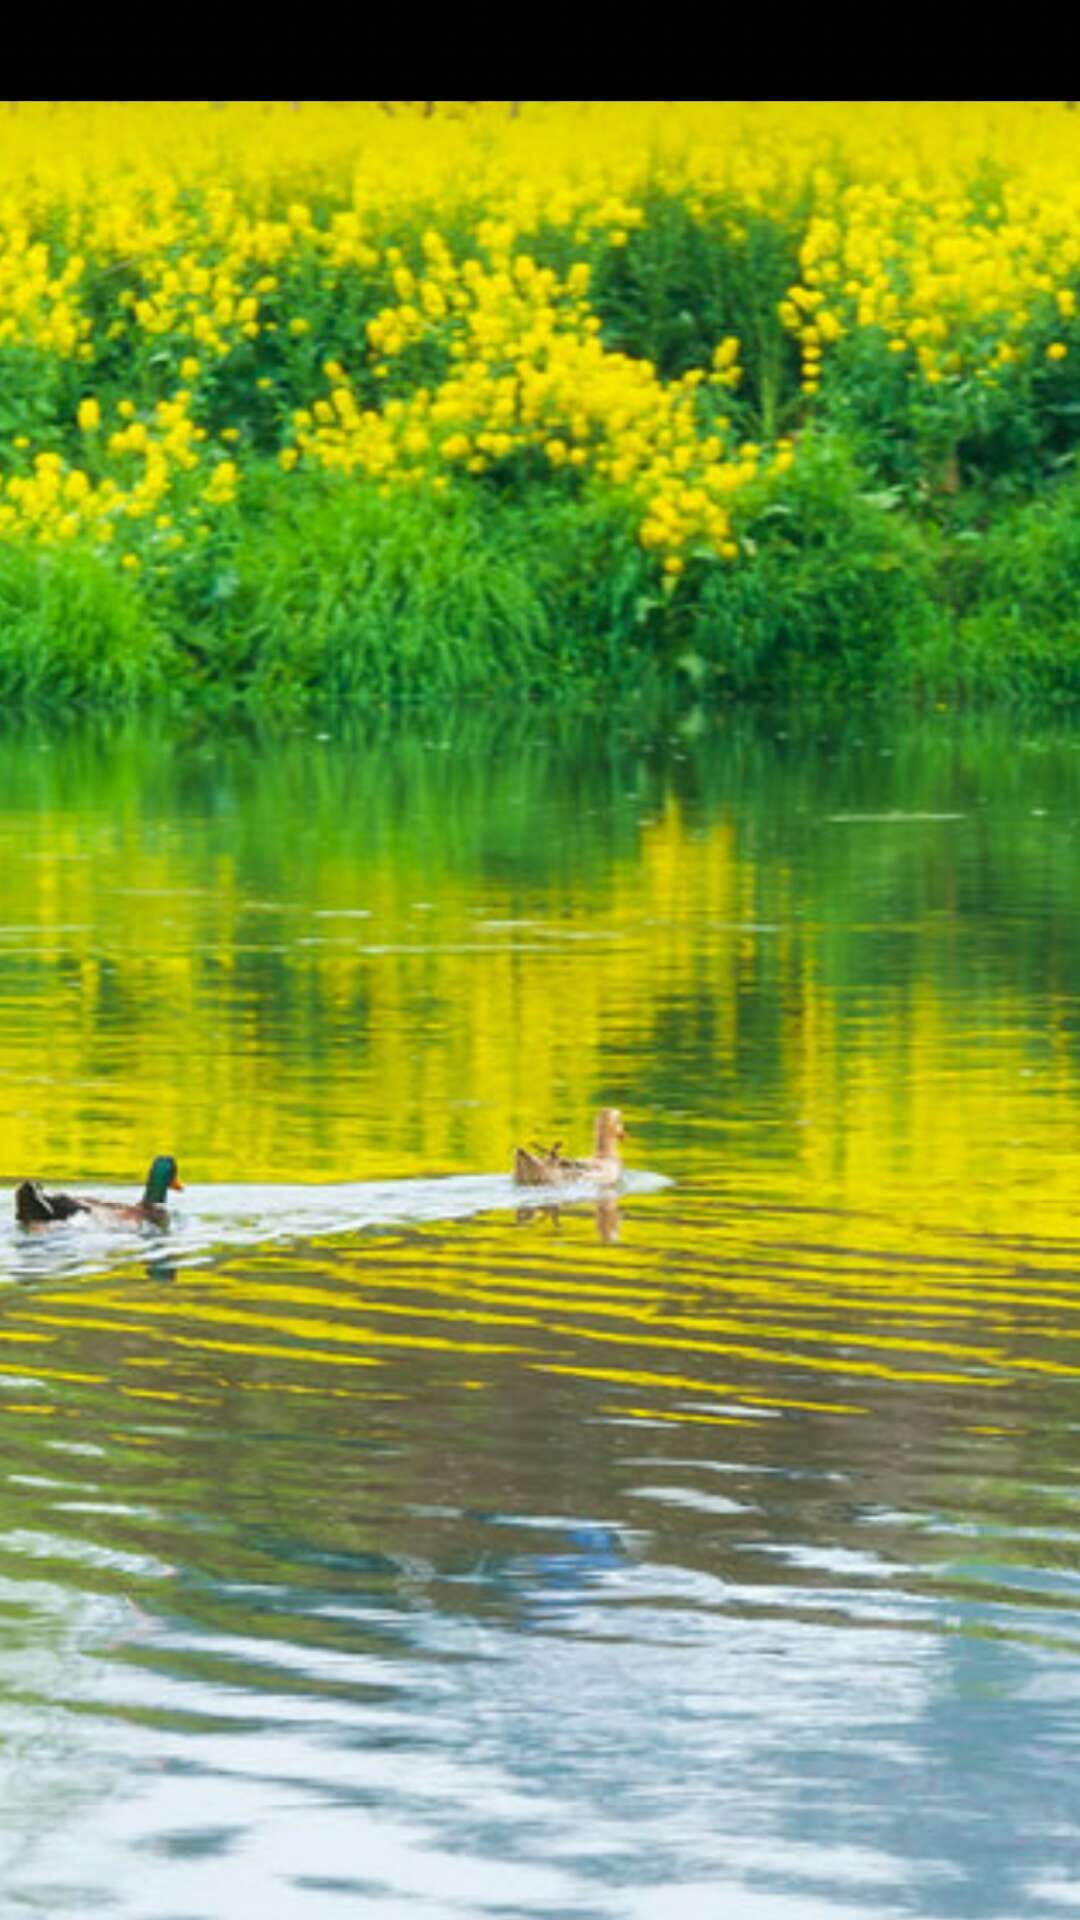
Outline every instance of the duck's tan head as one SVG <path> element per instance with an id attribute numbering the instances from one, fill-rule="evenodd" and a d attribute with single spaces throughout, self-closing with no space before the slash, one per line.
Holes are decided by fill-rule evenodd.
<path id="1" fill-rule="evenodd" d="M 618 1144 L 625 1136 L 625 1128 L 620 1110 L 613 1108 L 604 1108 L 598 1113 L 596 1125 L 596 1152 L 600 1155 L 608 1155 L 616 1152 Z"/>

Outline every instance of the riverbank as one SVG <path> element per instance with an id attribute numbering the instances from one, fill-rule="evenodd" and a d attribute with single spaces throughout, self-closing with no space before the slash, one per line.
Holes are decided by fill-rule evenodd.
<path id="1" fill-rule="evenodd" d="M 885 689 L 925 700 L 1080 696 L 1080 500 L 1072 441 L 1080 403 L 1080 127 L 1067 106 L 478 104 L 18 105 L 0 122 L 0 184 L 9 216 L 0 248 L 0 694 L 9 704 L 183 702 L 280 707 L 514 694 L 565 699 L 628 686 L 693 699 Z"/>

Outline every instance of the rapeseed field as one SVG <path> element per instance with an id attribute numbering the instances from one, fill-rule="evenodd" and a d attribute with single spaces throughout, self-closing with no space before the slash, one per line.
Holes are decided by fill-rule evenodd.
<path id="1" fill-rule="evenodd" d="M 898 649 L 925 680 L 1001 669 L 987 612 L 1009 543 L 1029 553 L 1048 514 L 1072 526 L 1075 428 L 1080 415 L 1080 116 L 1067 104 L 109 103 L 10 103 L 0 113 L 0 688 L 128 699 L 168 685 L 289 699 L 605 682 L 632 669 L 664 682 L 738 689 L 869 671 Z M 1064 584 L 1030 615 L 1068 678 L 1074 608 Z"/>

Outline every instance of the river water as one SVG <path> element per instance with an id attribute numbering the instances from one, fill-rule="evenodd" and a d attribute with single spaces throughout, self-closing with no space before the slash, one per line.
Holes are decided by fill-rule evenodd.
<path id="1" fill-rule="evenodd" d="M 905 1914 L 999 1920 L 1077 1913 L 1080 1874 L 1080 728 L 934 714 L 915 722 L 693 716 L 678 727 L 497 717 L 227 734 L 160 726 L 9 733 L 0 743 L 0 1696 L 0 1914 L 156 1919 L 378 1920 L 800 1920 Z M 38 1236 L 15 1230 L 9 1189 L 22 1177 L 133 1198 L 158 1152 L 175 1153 L 186 1185 L 168 1233 L 72 1224 Z M 517 1140 L 586 1149 L 600 1104 L 626 1112 L 628 1177 L 619 1196 L 523 1207 L 507 1173 Z"/>

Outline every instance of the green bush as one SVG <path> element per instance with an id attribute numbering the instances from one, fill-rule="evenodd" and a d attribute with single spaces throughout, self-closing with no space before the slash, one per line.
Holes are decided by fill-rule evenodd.
<path id="1" fill-rule="evenodd" d="M 700 582 L 690 581 L 682 607 L 681 646 L 675 656 L 693 681 L 709 679 L 738 693 L 796 685 L 865 684 L 895 673 L 939 631 L 947 615 L 936 601 L 932 549 L 901 510 L 896 492 L 869 489 L 841 441 L 805 436 L 783 494 L 764 507 L 736 565 L 710 567 Z"/>

